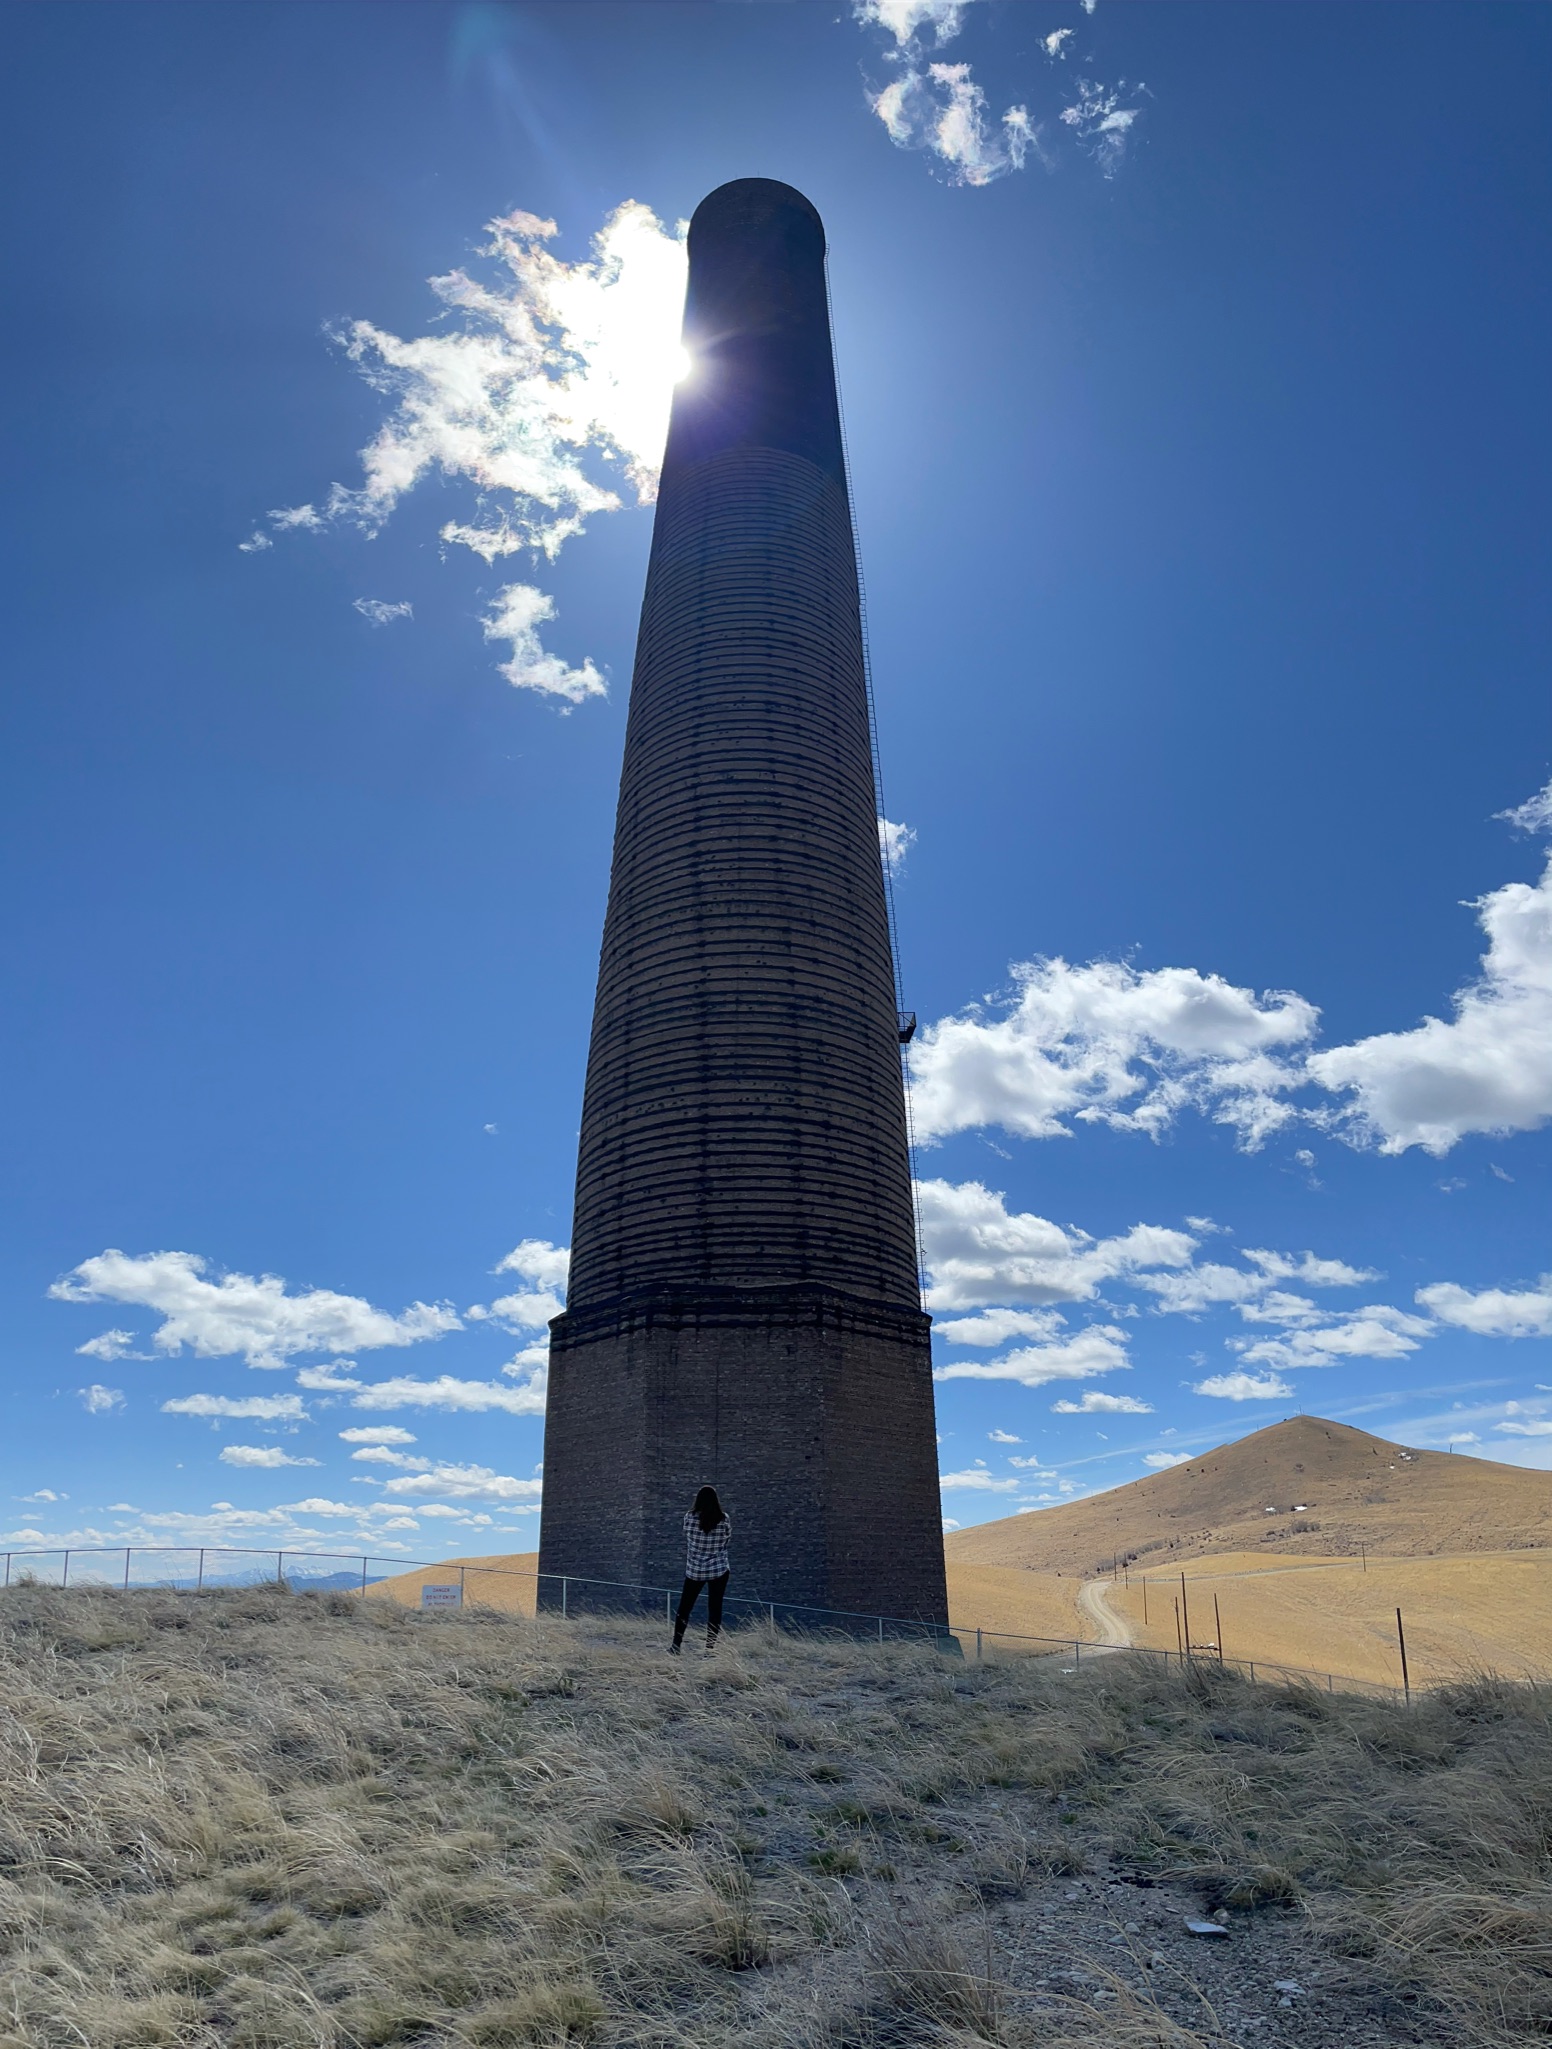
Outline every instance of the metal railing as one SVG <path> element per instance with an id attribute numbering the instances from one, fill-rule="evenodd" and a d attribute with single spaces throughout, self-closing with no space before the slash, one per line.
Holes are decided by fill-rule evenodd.
<path id="1" fill-rule="evenodd" d="M 458 1588 L 458 1602 L 544 1613 L 568 1620 L 658 1613 L 671 1623 L 680 1589 L 447 1562 L 279 1549 L 156 1546 L 74 1547 L 1 1553 L 4 1590 L 24 1584 L 115 1590 L 213 1591 L 282 1583 L 294 1591 L 339 1591 L 362 1595 L 400 1576 L 442 1573 L 441 1586 Z M 1333 1693 L 1339 1690 L 1401 1701 L 1401 1686 L 1264 1659 L 1228 1658 L 1199 1646 L 1179 1651 L 1018 1633 L 728 1595 L 724 1623 L 885 1643 L 916 1640 L 985 1663 L 1006 1658 L 1059 1660 L 1058 1671 L 1073 1674 L 1101 1658 L 1121 1656 L 1150 1660 L 1160 1671 L 1213 1668 L 1236 1672 L 1254 1683 L 1307 1686 Z M 406 1605 L 417 1590 L 413 1585 L 388 1595 Z"/>

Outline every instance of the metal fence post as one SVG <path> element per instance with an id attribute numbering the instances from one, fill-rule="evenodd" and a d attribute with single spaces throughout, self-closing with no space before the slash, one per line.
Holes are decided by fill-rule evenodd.
<path id="1" fill-rule="evenodd" d="M 5 1562 L 5 1586 L 8 1590 L 10 1582 L 12 1554 L 7 1551 Z"/>
<path id="2" fill-rule="evenodd" d="M 776 1615 L 774 1602 L 767 1603 L 769 1619 L 769 1627 L 772 1637 L 774 1638 L 776 1627 Z"/>
<path id="3" fill-rule="evenodd" d="M 884 1631 L 884 1618 L 880 1615 L 877 1619 L 877 1625 L 878 1641 L 881 1645 L 885 1642 Z"/>
<path id="4" fill-rule="evenodd" d="M 562 1575 L 562 1612 L 563 1618 L 568 1617 L 569 1611 L 568 1607 L 569 1581 L 567 1576 Z"/>
<path id="5" fill-rule="evenodd" d="M 1396 1607 L 1396 1619 L 1405 1704 L 1410 1706 L 1410 1686 L 1408 1665 L 1401 1608 Z"/>
<path id="6" fill-rule="evenodd" d="M 276 1577 L 277 1585 L 282 1584 L 284 1579 L 283 1566 L 284 1551 L 277 1551 L 277 1570 Z"/>
<path id="7" fill-rule="evenodd" d="M 202 1591 L 205 1556 L 205 1551 L 202 1546 L 199 1551 L 198 1573 L 196 1587 L 196 1591 Z"/>
<path id="8" fill-rule="evenodd" d="M 367 1590 L 368 1566 L 368 1560 L 363 1556 L 362 1563 L 361 1592 L 364 1596 Z"/>
<path id="9" fill-rule="evenodd" d="M 460 1579 L 459 1583 L 460 1593 L 460 1608 L 462 1607 L 465 1595 L 466 1567 L 460 1565 Z"/>
<path id="10" fill-rule="evenodd" d="M 125 1591 L 129 1589 L 130 1573 L 131 1547 L 125 1546 L 125 1561 L 123 1585 Z"/>
<path id="11" fill-rule="evenodd" d="M 1075 1670 L 1081 1666 L 1081 1643 L 1075 1641 L 1073 1646 L 1075 1663 Z"/>
<path id="12" fill-rule="evenodd" d="M 978 1663 L 983 1661 L 983 1630 L 979 1625 L 976 1630 L 976 1659 Z"/>
<path id="13" fill-rule="evenodd" d="M 70 1551 L 67 1547 L 64 1552 L 62 1578 L 61 1584 L 63 1588 L 68 1586 L 68 1578 L 70 1555 Z"/>

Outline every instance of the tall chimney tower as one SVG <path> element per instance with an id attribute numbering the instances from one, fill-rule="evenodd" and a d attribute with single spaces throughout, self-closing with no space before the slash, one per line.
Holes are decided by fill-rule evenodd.
<path id="1" fill-rule="evenodd" d="M 676 1584 L 683 1571 L 682 1516 L 699 1485 L 715 1484 L 734 1522 L 734 1596 L 943 1622 L 947 1620 L 927 1317 L 920 1305 L 894 977 L 880 854 L 857 572 L 829 327 L 823 223 L 810 203 L 786 184 L 748 178 L 713 191 L 691 220 L 684 339 L 694 365 L 674 399 L 637 646 L 581 1129 L 569 1305 L 552 1326 L 540 1571 L 625 1583 Z"/>

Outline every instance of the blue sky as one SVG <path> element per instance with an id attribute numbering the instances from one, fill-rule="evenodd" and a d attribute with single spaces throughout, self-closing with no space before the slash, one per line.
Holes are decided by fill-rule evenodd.
<path id="1" fill-rule="evenodd" d="M 1118 0 L 868 0 L 868 4 L 274 5 L 10 7 L 6 366 L 13 456 L 7 501 L 6 914 L 5 1543 L 222 1542 L 426 1557 L 532 1547 L 542 1454 L 542 1325 L 562 1290 L 578 1110 L 656 444 L 673 375 L 678 223 L 730 176 L 787 178 L 824 213 L 869 611 L 907 996 L 922 1018 L 914 1083 L 949 1520 L 963 1524 L 1113 1484 L 1301 1409 L 1464 1453 L 1552 1466 L 1552 900 L 1546 500 L 1550 17 L 1536 6 L 1149 7 Z"/>

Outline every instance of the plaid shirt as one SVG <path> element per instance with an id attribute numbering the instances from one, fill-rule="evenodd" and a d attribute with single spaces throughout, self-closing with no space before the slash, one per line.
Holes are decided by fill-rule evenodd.
<path id="1" fill-rule="evenodd" d="M 730 1571 L 729 1551 L 732 1529 L 730 1521 L 726 1516 L 709 1532 L 704 1532 L 693 1509 L 685 1514 L 683 1524 L 687 1550 L 686 1578 L 704 1580 L 720 1577 Z"/>

